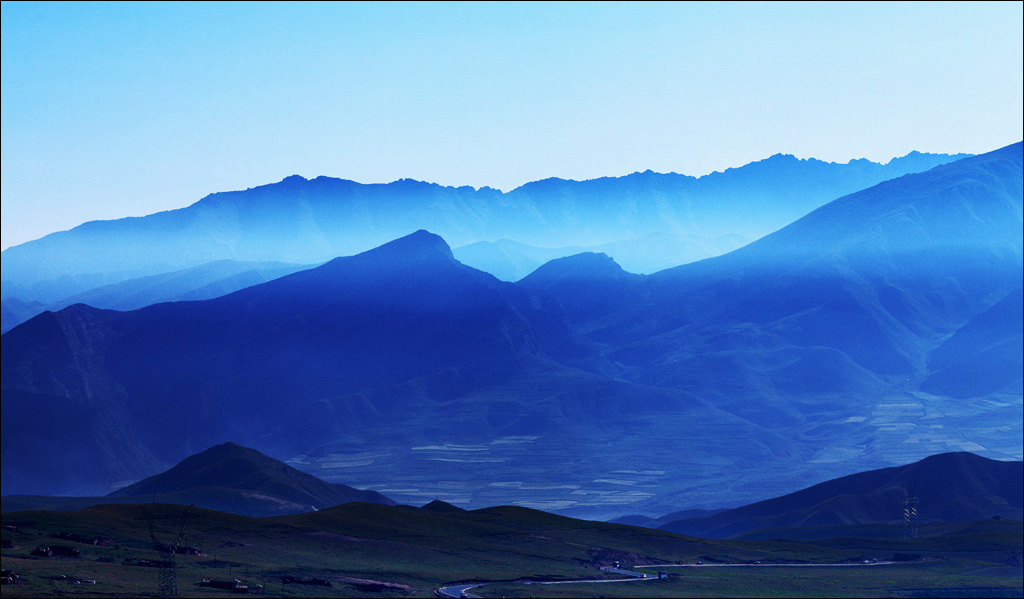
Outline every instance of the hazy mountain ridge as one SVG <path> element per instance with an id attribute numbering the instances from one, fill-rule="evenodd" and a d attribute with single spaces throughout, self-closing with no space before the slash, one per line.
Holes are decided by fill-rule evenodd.
<path id="1" fill-rule="evenodd" d="M 99 286 L 142 276 L 175 271 L 218 260 L 262 262 L 316 263 L 366 250 L 420 229 L 429 229 L 457 246 L 482 241 L 509 239 L 542 247 L 593 246 L 658 233 L 704 238 L 731 234 L 753 240 L 842 195 L 909 172 L 916 172 L 962 157 L 914 153 L 882 165 L 862 160 L 840 165 L 779 155 L 741 167 L 697 178 L 673 174 L 642 173 L 577 182 L 551 179 L 527 184 L 506 194 L 490 188 L 448 187 L 404 179 L 387 184 L 361 184 L 343 179 L 288 177 L 280 182 L 239 191 L 214 193 L 187 207 L 142 217 L 92 222 L 5 250 L 2 254 L 5 297 L 53 302 Z"/>
<path id="2" fill-rule="evenodd" d="M 310 267 L 280 263 L 246 263 L 227 260 L 221 260 L 178 271 L 131 279 L 98 287 L 48 304 L 37 302 L 26 304 L 15 297 L 3 299 L 4 312 L 2 328 L 4 332 L 46 310 L 56 311 L 68 306 L 80 303 L 101 309 L 132 310 L 167 301 L 191 301 L 209 299 L 274 279 Z"/>

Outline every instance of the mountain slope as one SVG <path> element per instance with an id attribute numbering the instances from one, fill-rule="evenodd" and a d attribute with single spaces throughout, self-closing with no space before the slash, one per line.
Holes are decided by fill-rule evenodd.
<path id="1" fill-rule="evenodd" d="M 866 394 L 882 394 L 896 377 L 912 390 L 927 373 L 928 355 L 945 337 L 1022 285 L 1021 147 L 1019 143 L 1000 150 L 903 177 L 836 200 L 775 233 L 729 254 L 631 280 L 570 281 L 549 287 L 592 340 L 615 348 L 610 355 L 626 366 L 625 379 L 717 395 L 739 410 L 751 405 L 749 413 L 773 411 L 782 419 L 799 416 L 791 408 L 754 398 L 837 394 L 856 389 Z M 584 307 L 595 298 L 623 298 L 595 310 Z M 522 285 L 532 285 L 532 275 Z"/>
<path id="2" fill-rule="evenodd" d="M 974 317 L 963 326 L 959 328 L 930 354 L 928 366 L 932 372 L 921 386 L 922 390 L 932 393 L 960 398 L 977 397 L 1011 386 L 1019 392 L 1024 364 L 1021 353 L 1024 303 L 1023 291 L 1019 287 L 987 310 Z"/>
<path id="3" fill-rule="evenodd" d="M 521 281 L 520 286 L 544 289 L 558 298 L 575 326 L 623 368 L 619 377 L 634 383 L 691 393 L 758 426 L 782 433 L 812 454 L 803 465 L 805 483 L 852 472 L 912 461 L 934 453 L 969 450 L 1004 459 L 1020 459 L 1021 400 L 1018 392 L 1022 346 L 1016 341 L 1021 305 L 1010 300 L 990 318 L 1007 323 L 979 346 L 956 341 L 981 324 L 969 326 L 960 337 L 954 334 L 1022 286 L 1022 144 L 1018 144 L 896 179 L 833 201 L 783 229 L 729 254 L 644 276 L 599 278 L 567 269 L 548 277 L 543 267 Z M 716 502 L 694 501 L 693 496 L 671 492 L 662 497 L 666 509 L 711 507 L 735 501 L 725 494 Z M 949 364 L 938 370 L 944 351 L 956 352 Z M 958 400 L 966 396 L 986 399 L 967 403 Z M 957 374 L 943 382 L 945 368 Z"/>
<path id="4" fill-rule="evenodd" d="M 15 297 L 5 298 L 0 301 L 2 306 L 0 314 L 0 333 L 5 332 L 36 315 L 46 310 L 46 305 L 40 302 L 25 302 Z"/>
<path id="5" fill-rule="evenodd" d="M 995 461 L 968 453 L 950 453 L 933 456 L 912 464 L 860 473 L 825 482 L 788 495 L 724 511 L 704 517 L 673 521 L 658 527 L 664 530 L 701 537 L 726 538 L 748 530 L 769 527 L 868 524 L 903 521 L 902 503 L 908 496 L 919 498 L 918 512 L 921 522 L 951 522 L 983 519 L 995 516 L 1022 520 L 1022 486 L 1024 482 L 1024 463 Z"/>
<path id="6" fill-rule="evenodd" d="M 4 299 L 4 332 L 46 310 L 56 311 L 77 303 L 86 304 L 96 308 L 118 310 L 132 310 L 158 303 L 172 301 L 192 301 L 213 298 L 274 279 L 310 267 L 280 263 L 246 263 L 227 260 L 221 260 L 178 271 L 137 278 L 88 290 L 49 304 L 36 303 L 27 305 L 14 298 Z"/>

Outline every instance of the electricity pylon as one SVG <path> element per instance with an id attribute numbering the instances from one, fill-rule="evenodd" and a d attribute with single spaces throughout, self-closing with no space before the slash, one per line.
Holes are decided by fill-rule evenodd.
<path id="1" fill-rule="evenodd" d="M 910 493 L 909 494 L 904 486 L 904 499 L 902 503 L 904 526 L 904 538 L 918 538 L 918 510 L 919 500 L 916 494 L 916 480 Z"/>
<path id="2" fill-rule="evenodd" d="M 157 596 L 177 596 L 176 575 L 176 553 L 185 535 L 186 521 L 194 506 L 190 504 L 181 515 L 179 533 L 173 543 L 169 545 L 159 542 L 155 536 L 153 524 L 154 517 L 146 511 L 145 514 L 147 518 L 151 540 L 154 548 L 160 555 L 160 567 Z"/>

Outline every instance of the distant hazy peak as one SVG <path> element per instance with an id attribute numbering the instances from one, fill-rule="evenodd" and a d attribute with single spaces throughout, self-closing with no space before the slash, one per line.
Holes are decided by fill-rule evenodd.
<path id="1" fill-rule="evenodd" d="M 522 280 L 526 285 L 548 282 L 565 279 L 582 280 L 604 280 L 637 277 L 641 276 L 626 271 L 612 258 L 604 253 L 585 252 L 552 260 L 544 264 Z"/>
<path id="2" fill-rule="evenodd" d="M 455 261 L 451 248 L 443 238 L 426 230 L 420 229 L 408 235 L 404 236 L 362 253 L 358 256 L 382 258 L 403 263 L 440 260 L 445 261 Z"/>

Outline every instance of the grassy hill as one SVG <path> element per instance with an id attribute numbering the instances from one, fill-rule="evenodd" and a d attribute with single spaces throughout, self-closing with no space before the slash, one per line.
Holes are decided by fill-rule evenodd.
<path id="1" fill-rule="evenodd" d="M 105 497 L 75 497 L 22 495 L 4 496 L 3 511 L 47 510 L 76 510 L 103 504 L 174 503 L 257 517 L 313 511 L 351 502 L 363 502 L 395 505 L 394 501 L 377 492 L 356 489 L 346 485 L 326 482 L 252 449 L 231 442 L 221 444 L 189 457 L 166 471 L 120 489 Z"/>
<path id="2" fill-rule="evenodd" d="M 831 563 L 860 560 L 869 555 L 884 559 L 899 553 L 919 555 L 922 559 L 899 570 L 900 583 L 909 587 L 963 584 L 1013 591 L 1020 588 L 1021 523 L 1017 521 L 987 521 L 919 539 L 835 539 L 821 542 L 700 540 L 657 530 L 573 519 L 519 507 L 497 507 L 471 511 L 353 503 L 325 510 L 290 516 L 254 518 L 195 508 L 183 520 L 184 506 L 164 504 L 98 506 L 75 512 L 19 512 L 3 514 L 3 568 L 18 573 L 21 583 L 4 587 L 4 597 L 80 594 L 111 596 L 146 595 L 156 592 L 158 569 L 130 564 L 159 558 L 150 541 L 149 526 L 159 542 L 168 543 L 184 528 L 184 545 L 201 550 L 199 555 L 177 555 L 177 585 L 181 595 L 192 596 L 225 593 L 195 585 L 202 580 L 240 578 L 253 585 L 262 584 L 268 595 L 301 596 L 431 596 L 435 589 L 449 582 L 572 579 L 602 576 L 597 567 L 618 561 L 627 566 L 664 563 L 808 562 Z M 588 596 L 592 593 L 575 585 L 542 588 L 518 584 L 478 589 L 485 596 L 566 593 Z M 766 570 L 742 573 L 746 583 L 723 583 L 724 595 L 761 594 L 775 575 Z M 680 593 L 677 581 L 601 586 L 601 593 Z M 75 558 L 33 558 L 28 555 L 39 544 L 74 545 L 82 554 Z M 877 574 L 848 572 L 846 594 L 867 593 Z M 826 576 L 811 584 L 805 577 L 795 589 L 835 595 Z M 283 576 L 318 578 L 332 583 L 330 587 L 282 583 Z M 99 539 L 95 544 L 50 538 L 59 532 Z M 97 581 L 95 585 L 68 584 L 61 576 Z M 975 573 L 962 579 L 956 577 L 967 570 Z M 774 591 L 787 595 L 786 585 Z"/>
<path id="3" fill-rule="evenodd" d="M 803 527 L 838 527 L 856 524 L 856 536 L 873 536 L 862 526 L 896 522 L 902 519 L 902 501 L 910 496 L 918 497 L 918 517 L 925 522 L 947 522 L 984 519 L 993 516 L 1020 520 L 1022 516 L 1022 485 L 1024 466 L 1020 461 L 996 461 L 965 452 L 935 455 L 907 465 L 863 472 L 835 479 L 783 496 L 700 517 L 674 520 L 657 526 L 665 530 L 704 537 L 726 538 L 760 528 L 775 530 L 775 535 L 789 538 L 789 533 L 804 537 Z"/>

